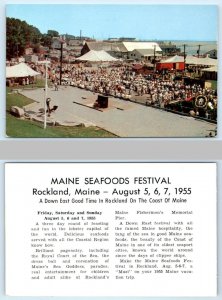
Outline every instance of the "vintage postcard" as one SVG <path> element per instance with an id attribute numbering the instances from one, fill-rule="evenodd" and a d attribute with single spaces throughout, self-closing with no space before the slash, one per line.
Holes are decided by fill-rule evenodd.
<path id="1" fill-rule="evenodd" d="M 6 136 L 17 138 L 23 137 L 32 138 L 125 138 L 138 137 L 142 138 L 157 137 L 215 137 L 217 133 L 217 80 L 218 62 L 217 57 L 218 35 L 218 10 L 216 5 L 186 5 L 86 4 L 12 4 L 6 6 L 6 120 Z"/>

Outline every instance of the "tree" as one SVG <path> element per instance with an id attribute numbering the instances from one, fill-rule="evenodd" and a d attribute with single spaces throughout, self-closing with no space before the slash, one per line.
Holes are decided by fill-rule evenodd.
<path id="1" fill-rule="evenodd" d="M 40 53 L 40 48 L 41 44 L 39 43 L 37 43 L 33 45 L 33 52 L 36 53 Z"/>
<path id="2" fill-rule="evenodd" d="M 42 35 L 38 28 L 28 24 L 24 21 L 22 21 L 18 19 L 12 18 L 8 18 L 7 16 L 6 23 L 6 55 L 7 59 L 9 59 L 13 57 L 17 57 L 24 54 L 25 47 L 28 46 L 32 47 L 33 45 L 34 44 L 39 43 L 40 40 Z"/>
<path id="3" fill-rule="evenodd" d="M 46 46 L 47 47 L 51 47 L 52 41 L 52 37 L 47 34 L 43 34 L 41 38 L 41 41 L 42 45 Z"/>
<path id="4" fill-rule="evenodd" d="M 53 40 L 54 37 L 59 37 L 59 33 L 57 31 L 53 30 L 49 30 L 48 29 L 47 34 L 43 34 L 41 40 L 41 41 L 44 46 L 51 47 Z"/>
<path id="5" fill-rule="evenodd" d="M 48 36 L 53 37 L 59 37 L 59 33 L 57 31 L 53 30 L 48 30 L 47 33 Z"/>
<path id="6" fill-rule="evenodd" d="M 28 24 L 24 21 L 18 19 L 12 18 L 7 17 L 6 22 L 6 56 L 8 60 L 14 57 L 17 57 L 24 54 L 25 47 L 34 47 L 34 52 L 38 52 L 41 44 L 44 46 L 50 47 L 52 43 L 53 37 L 59 37 L 59 33 L 54 30 L 48 30 L 47 34 L 41 34 L 38 28 Z"/>

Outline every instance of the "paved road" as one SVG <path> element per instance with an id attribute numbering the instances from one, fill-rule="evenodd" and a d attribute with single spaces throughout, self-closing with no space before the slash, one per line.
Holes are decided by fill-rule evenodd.
<path id="1" fill-rule="evenodd" d="M 58 105 L 58 110 L 51 115 L 48 119 L 62 123 L 68 124 L 83 123 L 87 125 L 95 125 L 105 129 L 121 137 L 204 137 L 209 134 L 210 130 L 214 130 L 216 126 L 207 122 L 195 119 L 191 117 L 186 117 L 175 114 L 150 107 L 146 107 L 142 105 L 114 98 L 109 98 L 109 108 L 103 111 L 103 112 L 90 108 L 97 98 L 97 94 L 70 86 L 61 86 L 57 92 L 52 89 L 48 89 L 48 96 L 52 99 L 51 106 Z M 31 115 L 39 115 L 39 109 L 43 107 L 44 99 L 44 89 L 37 89 L 35 90 L 22 90 L 22 94 L 38 102 L 27 106 L 26 109 Z M 84 106 L 78 104 L 84 104 Z"/>

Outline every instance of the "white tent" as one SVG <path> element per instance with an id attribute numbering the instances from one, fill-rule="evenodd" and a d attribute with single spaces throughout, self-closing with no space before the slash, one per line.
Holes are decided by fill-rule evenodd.
<path id="1" fill-rule="evenodd" d="M 197 65 L 215 66 L 217 66 L 217 63 L 218 65 L 217 59 L 213 59 L 208 57 L 200 57 L 200 58 L 192 56 L 187 56 L 186 59 L 186 64 Z"/>
<path id="2" fill-rule="evenodd" d="M 15 78 L 22 77 L 35 76 L 41 74 L 35 71 L 27 65 L 24 63 L 19 63 L 19 64 L 12 66 L 6 67 L 6 78 Z"/>
<path id="3" fill-rule="evenodd" d="M 165 60 L 161 60 L 161 63 L 175 63 L 184 62 L 184 57 L 176 55 L 174 56 L 169 58 Z"/>
<path id="4" fill-rule="evenodd" d="M 217 66 L 212 66 L 214 67 L 206 68 L 202 69 L 202 71 L 207 72 L 216 72 L 217 74 L 218 70 Z"/>
<path id="5" fill-rule="evenodd" d="M 187 64 L 194 65 L 201 65 L 212 66 L 216 66 L 217 64 L 217 59 L 212 59 L 208 57 L 202 58 L 203 57 L 199 58 L 194 56 L 187 56 L 185 60 L 186 65 Z M 161 60 L 161 63 L 175 63 L 184 62 L 184 58 L 183 56 L 179 56 L 175 55 L 175 56 L 169 58 L 165 60 Z"/>
<path id="6" fill-rule="evenodd" d="M 112 61 L 117 61 L 119 60 L 113 57 L 103 50 L 99 51 L 92 50 L 90 51 L 75 60 L 84 61 L 95 62 Z"/>
<path id="7" fill-rule="evenodd" d="M 101 50 L 99 55 L 101 55 L 101 56 L 104 60 L 105 61 L 119 61 L 119 59 L 115 58 L 106 52 L 107 51 Z"/>

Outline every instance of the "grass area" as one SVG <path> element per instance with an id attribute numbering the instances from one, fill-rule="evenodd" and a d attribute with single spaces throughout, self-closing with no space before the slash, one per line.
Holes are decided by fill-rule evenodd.
<path id="1" fill-rule="evenodd" d="M 29 104 L 33 103 L 34 102 L 30 99 L 20 94 L 16 93 L 10 93 L 7 88 L 6 92 L 7 94 L 6 109 L 8 113 L 9 111 L 11 106 L 15 106 L 22 107 Z"/>
<path id="2" fill-rule="evenodd" d="M 7 136 L 13 137 L 24 138 L 87 138 L 91 137 L 96 138 L 101 138 L 116 137 L 116 136 L 104 130 L 98 128 L 92 127 L 66 127 L 60 126 L 62 127 L 48 126 L 44 131 L 42 123 L 25 120 L 21 120 L 14 117 L 8 114 L 6 119 L 7 125 Z"/>
<path id="3" fill-rule="evenodd" d="M 44 88 L 45 86 L 45 80 L 43 79 L 37 79 L 36 83 L 32 84 L 33 87 L 40 88 Z M 48 82 L 48 85 L 51 86 L 50 82 Z"/>
<path id="4" fill-rule="evenodd" d="M 115 135 L 104 130 L 96 127 L 68 127 L 58 126 L 59 127 L 52 126 L 48 126 L 44 131 L 43 124 L 37 122 L 26 120 L 22 120 L 12 116 L 9 112 L 11 106 L 17 106 L 22 107 L 33 102 L 32 100 L 19 94 L 15 93 L 9 94 L 10 88 L 6 90 L 7 96 L 6 108 L 7 112 L 6 119 L 6 132 L 7 136 L 11 137 L 20 138 L 92 138 L 107 138 L 116 137 Z"/>

